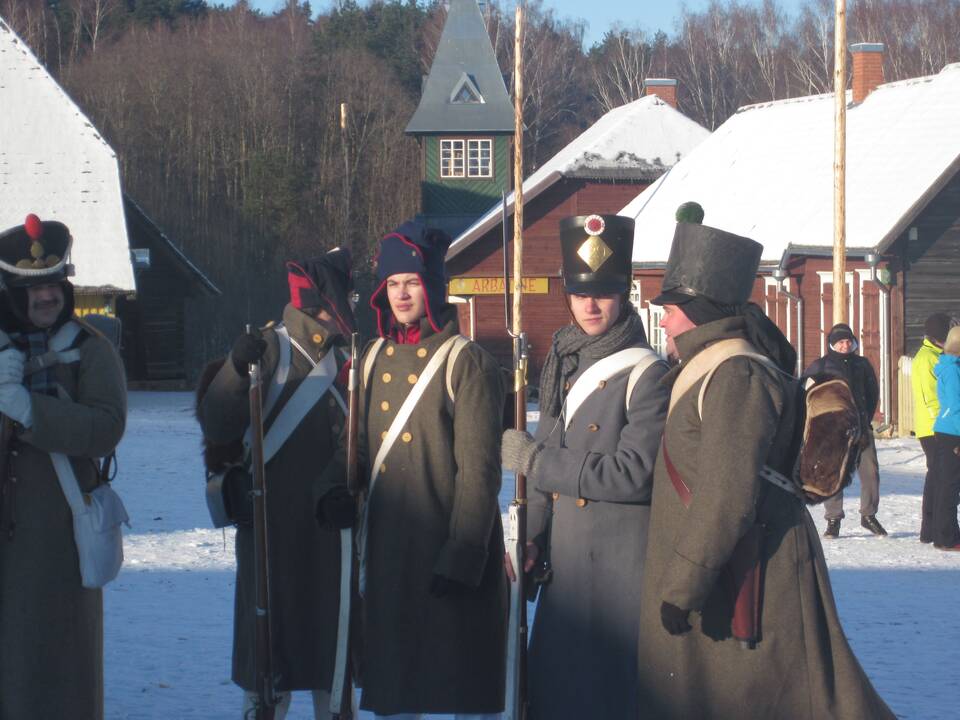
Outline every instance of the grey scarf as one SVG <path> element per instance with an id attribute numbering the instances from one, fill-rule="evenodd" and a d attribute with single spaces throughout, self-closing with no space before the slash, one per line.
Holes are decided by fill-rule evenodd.
<path id="1" fill-rule="evenodd" d="M 562 406 L 562 387 L 578 370 L 581 352 L 585 358 L 597 360 L 608 356 L 618 351 L 647 341 L 641 320 L 632 307 L 626 306 L 617 322 L 604 334 L 590 337 L 576 324 L 565 326 L 554 334 L 550 351 L 546 359 L 541 373 L 539 402 L 541 412 L 553 417 L 558 417 Z"/>

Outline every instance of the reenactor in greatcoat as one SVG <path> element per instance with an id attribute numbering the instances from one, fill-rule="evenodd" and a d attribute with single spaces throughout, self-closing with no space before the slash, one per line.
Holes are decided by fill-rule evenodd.
<path id="1" fill-rule="evenodd" d="M 573 322 L 556 332 L 540 378 L 540 419 L 535 436 L 507 429 L 502 440 L 503 468 L 526 474 L 530 487 L 525 569 L 546 568 L 541 559 L 550 558 L 550 581 L 542 586 L 529 649 L 529 688 L 531 717 L 541 720 L 596 718 L 634 720 L 638 716 L 637 667 L 638 599 L 642 585 L 654 466 L 666 415 L 669 389 L 659 382 L 670 368 L 648 345 L 642 322 L 629 300 L 634 224 L 631 219 L 609 215 L 567 218 L 560 225 L 564 288 Z"/>
<path id="2" fill-rule="evenodd" d="M 312 486 L 334 455 L 345 418 L 344 367 L 354 320 L 349 298 L 352 287 L 349 252 L 339 248 L 302 263 L 287 263 L 290 298 L 279 324 L 270 323 L 262 331 L 241 335 L 207 388 L 201 388 L 198 415 L 207 448 L 208 472 L 221 472 L 225 461 L 233 461 L 223 478 L 221 491 L 226 511 L 236 526 L 237 577 L 235 598 L 232 680 L 244 690 L 244 717 L 256 701 L 255 656 L 255 568 L 250 469 L 243 462 L 243 447 L 250 416 L 248 397 L 250 363 L 261 362 L 264 393 L 263 410 L 265 458 L 270 611 L 274 681 L 280 700 L 276 717 L 284 717 L 291 701 L 290 691 L 312 690 L 315 718 L 327 718 L 336 651 L 340 584 L 340 535 L 317 528 L 312 508 Z M 223 456 L 224 448 L 233 448 L 233 458 Z M 304 385 L 318 389 L 297 393 Z"/>
<path id="3" fill-rule="evenodd" d="M 665 306 L 661 324 L 680 363 L 664 380 L 673 387 L 667 421 L 655 473 L 645 575 L 640 608 L 639 670 L 641 718 L 772 718 L 856 720 L 894 718 L 869 681 L 847 642 L 839 620 L 818 533 L 803 501 L 786 487 L 769 482 L 767 467 L 783 475 L 790 473 L 799 402 L 793 350 L 777 328 L 750 299 L 763 247 L 752 240 L 703 225 L 681 222 L 677 226 L 660 293 L 652 302 Z"/>
<path id="4" fill-rule="evenodd" d="M 74 316 L 74 291 L 68 277 L 73 271 L 68 262 L 72 239 L 66 225 L 29 215 L 25 224 L 0 233 L 0 349 L 0 408 L 6 428 L 12 422 L 12 433 L 4 432 L 3 471 L 0 481 L 0 719 L 17 720 L 40 718 L 79 718 L 95 720 L 103 717 L 103 591 L 84 587 L 74 535 L 73 515 L 65 493 L 68 482 L 86 494 L 104 483 L 97 459 L 111 454 L 123 435 L 126 416 L 125 374 L 114 346 L 98 332 Z"/>
<path id="5" fill-rule="evenodd" d="M 361 708 L 401 720 L 436 714 L 452 714 L 459 718 L 485 718 L 501 712 L 504 705 L 506 582 L 502 564 L 504 544 L 498 497 L 501 483 L 500 442 L 504 391 L 499 366 L 487 352 L 459 335 L 456 309 L 447 303 L 444 258 L 451 238 L 444 233 L 410 221 L 382 239 L 375 265 L 379 284 L 369 301 L 376 315 L 379 337 L 365 349 L 360 368 L 359 465 L 365 500 L 358 512 L 359 588 L 362 597 Z M 343 484 L 345 470 L 332 467 L 317 487 L 318 519 L 324 524 L 342 528 L 354 523 L 354 503 Z"/>

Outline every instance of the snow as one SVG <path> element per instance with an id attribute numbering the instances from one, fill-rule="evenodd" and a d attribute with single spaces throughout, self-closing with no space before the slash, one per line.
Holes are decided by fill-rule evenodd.
<path id="1" fill-rule="evenodd" d="M 829 93 L 743 107 L 710 136 L 618 213 L 635 219 L 634 263 L 666 263 L 674 234 L 676 207 L 692 199 L 705 207 L 705 224 L 752 238 L 764 246 L 762 259 L 775 262 L 793 246 L 833 247 L 833 207 L 834 97 Z M 960 146 L 960 63 L 947 66 L 935 75 L 879 85 L 861 104 L 847 106 L 846 243 L 851 250 L 873 248 L 893 240 L 932 191 L 955 172 Z"/>
<path id="2" fill-rule="evenodd" d="M 22 224 L 28 213 L 35 213 L 43 220 L 59 220 L 68 226 L 74 239 L 71 258 L 76 270 L 74 284 L 80 287 L 97 288 L 110 287 L 125 291 L 135 291 L 121 192 L 119 170 L 116 155 L 89 120 L 43 67 L 23 41 L 0 18 L 0 127 L 0 184 L 3 200 L 0 204 L 0 231 Z"/>
<path id="3" fill-rule="evenodd" d="M 192 395 L 185 393 L 131 393 L 127 433 L 118 451 L 120 468 L 115 487 L 125 500 L 134 527 L 125 538 L 126 563 L 118 579 L 105 590 L 105 669 L 106 717 L 110 720 L 182 719 L 237 720 L 241 695 L 230 679 L 234 568 L 232 532 L 210 529 L 204 500 L 199 430 L 192 414 Z M 960 577 L 960 554 L 940 552 L 918 542 L 920 498 L 925 468 L 923 455 L 916 440 L 878 440 L 882 493 L 879 517 L 891 535 L 885 539 L 873 538 L 857 523 L 858 485 L 847 490 L 846 513 L 839 540 L 823 543 L 844 628 L 868 675 L 899 717 L 909 720 L 948 720 L 960 715 L 957 700 L 960 695 L 960 633 L 957 628 L 956 591 Z M 301 720 L 312 717 L 308 695 L 296 694 L 288 718 Z M 506 476 L 500 504 L 504 510 L 512 494 L 512 482 Z M 822 531 L 822 509 L 813 508 L 813 515 Z"/>
<path id="4" fill-rule="evenodd" d="M 709 135 L 709 131 L 654 95 L 649 95 L 609 111 L 523 181 L 523 200 L 528 203 L 566 174 L 588 167 L 596 169 L 622 169 L 632 167 L 645 170 L 671 167 Z M 499 202 L 452 242 L 447 255 L 448 260 L 460 253 L 501 221 L 503 203 Z M 506 199 L 508 212 L 512 212 L 514 197 L 511 192 Z"/>

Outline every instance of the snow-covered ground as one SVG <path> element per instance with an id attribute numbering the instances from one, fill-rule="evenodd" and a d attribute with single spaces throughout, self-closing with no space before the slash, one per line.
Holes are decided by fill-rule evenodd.
<path id="1" fill-rule="evenodd" d="M 238 720 L 240 694 L 230 681 L 230 665 L 234 569 L 232 533 L 210 529 L 204 500 L 199 430 L 192 414 L 192 397 L 186 393 L 131 393 L 127 434 L 119 449 L 120 472 L 114 485 L 124 499 L 134 526 L 125 539 L 126 564 L 120 576 L 105 591 L 106 714 L 108 719 Z M 882 499 L 878 515 L 891 536 L 877 540 L 858 526 L 857 484 L 847 490 L 847 517 L 838 541 L 824 542 L 831 578 L 845 630 L 868 675 L 899 717 L 912 720 L 951 720 L 960 716 L 960 623 L 957 601 L 960 577 L 960 554 L 940 552 L 917 542 L 924 461 L 918 442 L 911 440 L 879 441 Z M 295 695 L 290 720 L 311 718 L 309 697 Z M 504 507 L 513 488 L 506 487 L 500 499 Z M 814 509 L 814 516 L 822 531 L 822 511 Z"/>

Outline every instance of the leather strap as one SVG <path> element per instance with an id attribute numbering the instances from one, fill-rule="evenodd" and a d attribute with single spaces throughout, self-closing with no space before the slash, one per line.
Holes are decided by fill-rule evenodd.
<path id="1" fill-rule="evenodd" d="M 667 450 L 665 439 L 662 439 L 661 444 L 665 465 L 672 484 L 679 498 L 684 506 L 687 507 L 691 504 L 693 496 L 692 492 L 683 480 L 671 459 Z"/>
<path id="2" fill-rule="evenodd" d="M 751 354 L 756 353 L 756 349 L 746 340 L 735 338 L 717 341 L 695 355 L 689 362 L 685 364 L 673 386 L 669 405 L 668 416 L 682 396 L 715 367 L 727 359 L 739 354 Z"/>

